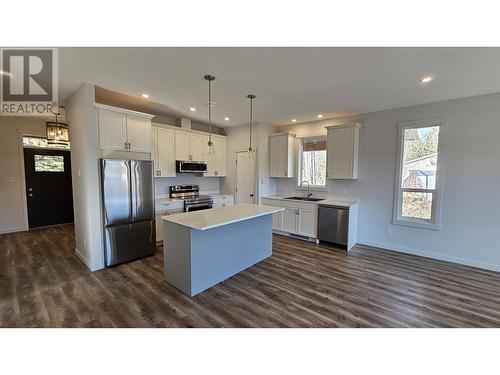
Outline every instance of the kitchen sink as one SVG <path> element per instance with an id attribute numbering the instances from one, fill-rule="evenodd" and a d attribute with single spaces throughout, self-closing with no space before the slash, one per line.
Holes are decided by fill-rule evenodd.
<path id="1" fill-rule="evenodd" d="M 283 199 L 297 200 L 306 201 L 317 202 L 325 199 L 323 198 L 315 198 L 309 197 L 309 198 L 301 196 L 290 196 L 292 197 L 287 197 Z"/>

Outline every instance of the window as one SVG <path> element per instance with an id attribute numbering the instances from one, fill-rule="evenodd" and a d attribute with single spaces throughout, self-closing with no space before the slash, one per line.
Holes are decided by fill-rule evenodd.
<path id="1" fill-rule="evenodd" d="M 68 145 L 56 144 L 48 144 L 47 140 L 46 138 L 38 137 L 23 136 L 23 145 L 24 147 L 33 148 L 43 148 L 62 149 L 69 150 L 70 146 Z"/>
<path id="2" fill-rule="evenodd" d="M 326 188 L 326 158 L 327 154 L 326 147 L 326 137 L 315 137 L 313 138 L 303 138 L 301 141 L 301 148 L 299 164 L 298 185 L 303 181 L 308 181 L 311 187 Z"/>
<path id="3" fill-rule="evenodd" d="M 431 229 L 440 229 L 440 208 L 442 189 L 442 147 L 445 122 L 439 119 L 399 123 L 398 165 L 396 173 L 396 188 L 393 223 Z"/>
<path id="4" fill-rule="evenodd" d="M 64 172 L 64 156 L 46 155 L 34 155 L 35 172 Z"/>

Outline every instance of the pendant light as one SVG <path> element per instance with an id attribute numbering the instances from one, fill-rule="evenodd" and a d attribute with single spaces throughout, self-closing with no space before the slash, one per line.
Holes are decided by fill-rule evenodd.
<path id="1" fill-rule="evenodd" d="M 208 82 L 208 115 L 209 129 L 208 150 L 208 155 L 215 155 L 215 150 L 212 139 L 212 118 L 211 113 L 212 109 L 211 92 L 211 82 L 215 80 L 215 76 L 211 75 L 205 75 L 204 77 Z"/>
<path id="2" fill-rule="evenodd" d="M 46 128 L 47 142 L 48 144 L 69 145 L 69 139 L 68 124 L 60 122 L 58 120 L 59 113 L 54 113 L 56 118 L 55 117 L 55 121 L 50 121 L 46 122 Z"/>
<path id="3" fill-rule="evenodd" d="M 252 134 L 253 114 L 253 101 L 256 97 L 256 95 L 252 94 L 247 95 L 247 98 L 251 99 L 250 100 L 250 113 L 249 132 L 249 139 L 248 158 L 252 160 L 255 151 L 252 147 Z"/>

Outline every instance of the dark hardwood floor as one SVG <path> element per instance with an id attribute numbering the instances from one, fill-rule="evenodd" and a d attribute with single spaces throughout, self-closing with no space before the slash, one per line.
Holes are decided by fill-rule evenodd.
<path id="1" fill-rule="evenodd" d="M 500 327 L 500 274 L 473 268 L 392 252 L 358 246 L 348 254 L 342 251 L 330 251 L 310 243 L 278 236 L 274 237 L 273 256 L 191 299 L 163 281 L 163 259 L 161 246 L 155 256 L 92 273 L 75 256 L 73 226 L 66 225 L 0 236 L 0 327 Z"/>

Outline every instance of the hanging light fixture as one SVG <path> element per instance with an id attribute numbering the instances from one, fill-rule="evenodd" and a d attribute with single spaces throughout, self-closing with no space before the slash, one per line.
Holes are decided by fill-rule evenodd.
<path id="1" fill-rule="evenodd" d="M 247 98 L 251 99 L 250 100 L 250 113 L 249 132 L 249 139 L 248 158 L 252 160 L 255 151 L 252 147 L 252 134 L 253 114 L 253 101 L 256 97 L 256 95 L 252 94 L 247 95 Z"/>
<path id="2" fill-rule="evenodd" d="M 58 120 L 59 113 L 54 113 L 55 117 L 55 121 L 50 121 L 46 122 L 46 127 L 47 143 L 50 144 L 69 145 L 69 139 L 68 124 L 60 122 Z"/>
<path id="3" fill-rule="evenodd" d="M 211 75 L 205 75 L 204 77 L 208 82 L 208 115 L 209 129 L 208 150 L 208 155 L 215 155 L 215 150 L 214 145 L 212 139 L 212 119 L 211 115 L 212 107 L 213 104 L 211 100 L 211 82 L 215 80 L 215 76 Z"/>

